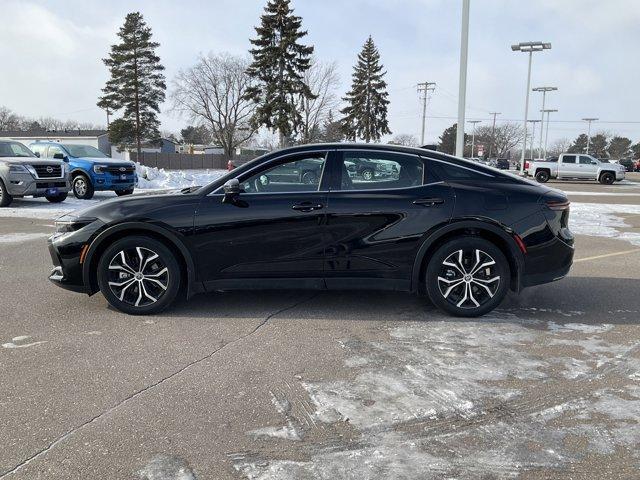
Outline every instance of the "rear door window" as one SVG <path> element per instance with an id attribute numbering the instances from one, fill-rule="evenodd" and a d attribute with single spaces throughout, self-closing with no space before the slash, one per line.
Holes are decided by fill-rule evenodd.
<path id="1" fill-rule="evenodd" d="M 564 157 L 563 155 L 562 163 L 569 164 L 575 164 L 576 162 L 576 156 L 574 155 L 565 155 Z"/>
<path id="2" fill-rule="evenodd" d="M 341 190 L 366 190 L 415 187 L 423 184 L 425 175 L 424 162 L 418 156 L 386 152 L 350 151 L 344 151 L 340 163 L 340 180 Z"/>

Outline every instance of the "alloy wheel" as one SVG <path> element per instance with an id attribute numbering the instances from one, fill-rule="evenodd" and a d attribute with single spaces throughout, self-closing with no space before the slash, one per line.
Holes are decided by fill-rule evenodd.
<path id="1" fill-rule="evenodd" d="M 108 271 L 108 284 L 111 291 L 120 301 L 135 307 L 144 307 L 158 302 L 168 289 L 170 280 L 168 267 L 159 255 L 154 251 L 144 247 L 131 247 L 120 251 L 114 255 L 109 264 Z"/>
<path id="2" fill-rule="evenodd" d="M 439 274 L 437 278 L 440 293 L 450 304 L 463 309 L 472 309 L 480 307 L 490 301 L 498 291 L 501 279 L 497 273 L 497 263 L 487 252 L 477 249 L 461 249 L 452 253 L 442 262 Z"/>
<path id="3" fill-rule="evenodd" d="M 86 182 L 83 177 L 78 177 L 74 182 L 74 189 L 76 196 L 81 197 L 85 196 L 87 192 L 87 186 Z"/>

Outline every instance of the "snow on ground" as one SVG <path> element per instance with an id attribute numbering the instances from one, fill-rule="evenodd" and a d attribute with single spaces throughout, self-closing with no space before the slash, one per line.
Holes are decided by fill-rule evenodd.
<path id="1" fill-rule="evenodd" d="M 631 228 L 631 225 L 627 224 L 621 215 L 640 215 L 640 205 L 622 204 L 578 203 L 572 202 L 569 220 L 569 228 L 574 234 L 614 238 L 625 240 L 634 245 L 640 246 L 640 233 L 636 232 L 623 232 L 619 230 Z"/>
<path id="2" fill-rule="evenodd" d="M 637 372 L 640 364 L 633 339 L 621 339 L 610 332 L 610 325 L 559 324 L 521 318 L 502 311 L 483 317 L 480 322 L 451 320 L 410 323 L 389 327 L 387 340 L 365 341 L 350 338 L 342 342 L 346 354 L 345 367 L 354 374 L 343 380 L 300 381 L 315 408 L 315 426 L 306 426 L 306 446 L 297 439 L 273 438 L 264 451 L 230 457 L 238 471 L 253 480 L 396 478 L 449 479 L 514 478 L 533 468 L 564 468 L 582 460 L 585 455 L 612 455 L 621 449 L 640 459 L 636 446 L 640 440 L 640 384 L 629 372 Z M 332 439 L 313 443 L 314 429 L 324 429 Z M 604 380 L 615 373 L 628 380 L 612 386 Z M 276 460 L 270 456 L 277 441 L 279 452 L 291 451 L 291 460 L 279 453 Z M 564 356 L 567 347 L 580 351 L 576 355 Z M 555 382 L 568 386 L 560 392 L 552 386 Z M 540 381 L 549 387 L 540 390 Z M 284 429 L 290 420 L 283 421 Z"/>
<path id="3" fill-rule="evenodd" d="M 225 170 L 171 170 L 159 169 L 155 167 L 149 167 L 136 163 L 136 168 L 139 179 L 138 189 L 149 189 L 158 190 L 175 189 L 196 186 L 203 186 L 212 182 L 228 172 Z"/>

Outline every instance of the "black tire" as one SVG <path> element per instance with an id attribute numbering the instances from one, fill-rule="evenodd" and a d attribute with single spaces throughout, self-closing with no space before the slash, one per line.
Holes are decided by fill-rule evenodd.
<path id="1" fill-rule="evenodd" d="M 180 290 L 181 278 L 180 267 L 173 252 L 162 242 L 146 236 L 133 236 L 124 238 L 115 242 L 107 248 L 100 258 L 97 273 L 98 283 L 100 290 L 110 305 L 122 312 L 134 315 L 142 315 L 158 313 L 172 304 Z"/>
<path id="2" fill-rule="evenodd" d="M 540 183 L 545 183 L 549 180 L 550 176 L 549 172 L 544 170 L 536 172 L 535 176 L 536 180 Z"/>
<path id="3" fill-rule="evenodd" d="M 117 196 L 124 196 L 133 194 L 134 190 L 132 187 L 131 189 L 123 190 L 119 190 L 115 192 Z"/>
<path id="4" fill-rule="evenodd" d="M 309 185 L 313 185 L 317 184 L 318 180 L 318 178 L 317 174 L 313 171 L 304 171 L 301 177 L 301 183 Z"/>
<path id="5" fill-rule="evenodd" d="M 374 171 L 371 169 L 363 169 L 361 173 L 363 179 L 367 181 L 372 181 L 374 178 Z"/>
<path id="6" fill-rule="evenodd" d="M 91 182 L 87 176 L 83 174 L 78 174 L 73 178 L 72 185 L 72 189 L 74 194 L 76 198 L 86 200 L 93 198 L 94 194 L 94 188 Z"/>
<path id="7" fill-rule="evenodd" d="M 599 180 L 601 184 L 608 185 L 612 185 L 615 181 L 615 176 L 613 173 L 609 172 L 606 172 L 602 173 Z"/>
<path id="8" fill-rule="evenodd" d="M 13 201 L 13 197 L 9 194 L 2 180 L 0 180 L 0 208 L 4 207 L 8 207 L 12 202 Z"/>
<path id="9" fill-rule="evenodd" d="M 437 249 L 430 259 L 426 271 L 426 284 L 428 296 L 434 305 L 445 312 L 457 317 L 477 317 L 488 313 L 500 304 L 508 291 L 510 280 L 510 271 L 509 264 L 505 256 L 497 246 L 487 240 L 472 236 L 464 236 L 447 242 Z M 459 259 L 459 251 L 463 252 L 461 265 Z"/>
<path id="10" fill-rule="evenodd" d="M 60 203 L 66 200 L 68 196 L 67 192 L 63 193 L 60 193 L 54 196 L 45 196 L 45 197 L 49 202 L 54 203 Z"/>

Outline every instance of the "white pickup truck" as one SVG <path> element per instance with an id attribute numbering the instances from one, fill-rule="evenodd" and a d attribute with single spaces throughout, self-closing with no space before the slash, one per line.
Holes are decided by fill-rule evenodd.
<path id="1" fill-rule="evenodd" d="M 550 178 L 567 179 L 596 180 L 603 184 L 610 185 L 625 178 L 625 168 L 621 165 L 599 160 L 589 155 L 564 153 L 560 155 L 556 160 L 525 162 L 525 174 L 534 176 L 538 182 L 543 183 L 547 182 Z"/>

